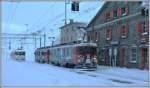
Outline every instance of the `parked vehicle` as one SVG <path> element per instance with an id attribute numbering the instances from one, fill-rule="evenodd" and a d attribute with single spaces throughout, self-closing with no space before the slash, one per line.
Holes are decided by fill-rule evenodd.
<path id="1" fill-rule="evenodd" d="M 11 58 L 16 60 L 23 61 L 25 60 L 25 51 L 23 50 L 18 50 L 20 49 L 13 51 L 12 51 L 10 55 Z"/>
<path id="2" fill-rule="evenodd" d="M 40 48 L 37 48 L 35 51 L 35 60 L 36 62 L 45 63 L 51 63 L 55 65 L 69 67 L 77 67 L 84 68 L 82 67 L 89 68 L 96 68 L 97 64 L 96 59 L 97 61 L 96 54 L 96 44 L 94 43 L 70 43 L 66 44 L 61 44 L 53 46 L 49 46 Z"/>

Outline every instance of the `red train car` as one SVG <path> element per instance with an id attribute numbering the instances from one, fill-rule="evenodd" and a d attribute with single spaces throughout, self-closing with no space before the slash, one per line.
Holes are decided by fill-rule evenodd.
<path id="1" fill-rule="evenodd" d="M 96 48 L 96 44 L 94 43 L 73 43 L 69 44 L 62 44 L 56 45 L 52 47 L 45 47 L 39 48 L 35 50 L 35 61 L 43 63 L 51 63 L 55 65 L 63 66 L 68 67 L 81 67 L 92 68 L 96 68 L 97 64 Z"/>

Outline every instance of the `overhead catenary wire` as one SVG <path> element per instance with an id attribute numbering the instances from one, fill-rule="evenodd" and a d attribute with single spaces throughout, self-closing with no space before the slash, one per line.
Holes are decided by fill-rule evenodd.
<path id="1" fill-rule="evenodd" d="M 39 24 L 41 24 L 41 18 L 42 20 L 44 16 L 45 18 L 47 14 L 48 16 L 48 14 L 50 10 L 50 9 L 54 7 L 56 3 L 56 0 L 44 13 L 40 16 L 39 17 L 33 24 L 29 29 L 32 29 L 38 27 Z M 37 25 L 37 26 L 36 27 L 36 25 Z"/>
<path id="2" fill-rule="evenodd" d="M 49 28 L 48 26 L 54 26 L 58 25 L 58 20 L 59 22 L 62 21 L 62 17 L 64 14 L 64 12 L 61 13 L 50 19 L 47 20 L 49 21 L 46 21 L 46 24 L 44 24 L 45 22 L 44 22 L 36 28 L 42 31 L 43 26 L 44 27 L 48 27 Z M 74 17 L 78 17 L 82 14 L 85 14 L 91 12 L 97 8 L 94 6 L 91 7 L 86 9 L 81 12 L 76 16 Z M 42 25 L 42 26 L 41 27 L 41 25 Z M 39 28 L 39 26 L 40 26 L 40 27 Z"/>
<path id="3" fill-rule="evenodd" d="M 13 9 L 13 2 L 9 2 L 12 3 L 11 6 L 12 4 L 12 8 L 9 9 L 12 9 L 12 13 L 10 15 L 8 22 L 9 22 L 9 26 L 8 26 L 11 30 L 11 24 L 14 22 L 12 22 L 15 16 L 15 14 L 20 3 L 21 2 L 17 2 L 17 3 L 14 8 L 14 11 Z"/>

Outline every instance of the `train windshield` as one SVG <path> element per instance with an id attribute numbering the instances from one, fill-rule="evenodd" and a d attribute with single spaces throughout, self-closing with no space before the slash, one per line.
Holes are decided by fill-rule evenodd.
<path id="1" fill-rule="evenodd" d="M 15 52 L 16 55 L 25 55 L 25 52 Z"/>
<path id="2" fill-rule="evenodd" d="M 87 54 L 94 55 L 96 54 L 96 47 L 90 46 L 81 46 L 77 48 L 77 50 L 78 54 L 87 55 Z"/>

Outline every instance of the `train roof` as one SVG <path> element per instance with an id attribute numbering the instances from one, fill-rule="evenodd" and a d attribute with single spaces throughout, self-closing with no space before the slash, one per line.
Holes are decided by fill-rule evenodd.
<path id="1" fill-rule="evenodd" d="M 10 52 L 24 52 L 26 51 L 21 49 L 17 49 L 12 51 Z"/>
<path id="2" fill-rule="evenodd" d="M 67 43 L 59 44 L 52 46 L 47 46 L 39 48 L 37 48 L 37 50 L 40 49 L 40 50 L 43 49 L 53 48 L 58 47 L 62 47 L 73 46 L 71 45 L 76 46 L 97 46 L 97 44 L 96 43 L 88 42 L 70 42 L 72 43 Z"/>

